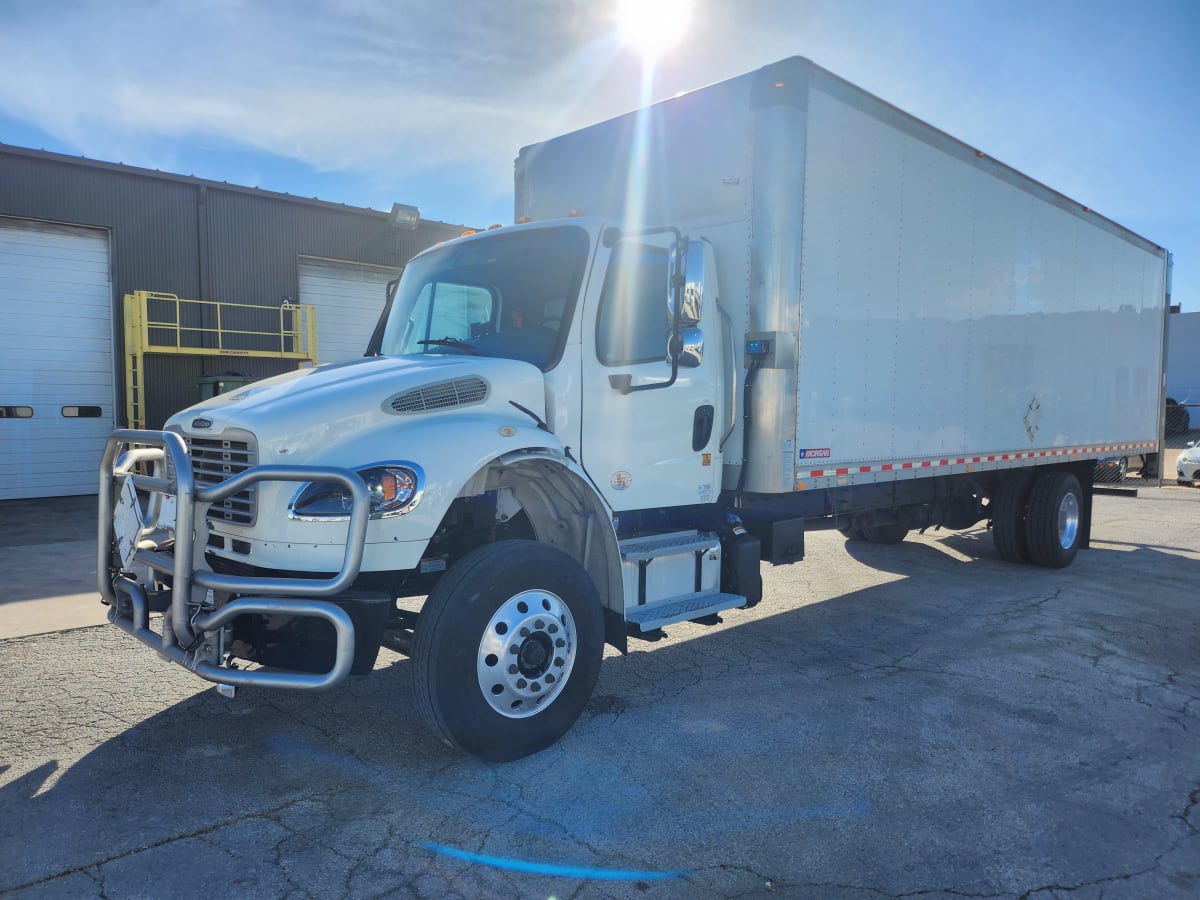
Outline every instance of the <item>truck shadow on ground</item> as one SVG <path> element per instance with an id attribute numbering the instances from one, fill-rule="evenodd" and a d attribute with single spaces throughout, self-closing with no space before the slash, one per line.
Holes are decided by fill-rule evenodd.
<path id="1" fill-rule="evenodd" d="M 1149 548 L 1087 550 L 1069 570 L 1049 571 L 1000 563 L 985 531 L 885 547 L 849 542 L 845 549 L 856 562 L 898 578 L 831 597 L 824 566 L 765 569 L 766 600 L 752 612 L 731 611 L 719 627 L 676 626 L 665 641 L 607 659 L 591 702 L 574 729 L 554 748 L 513 764 L 491 765 L 457 754 L 425 733 L 413 704 L 408 660 L 388 654 L 372 676 L 319 695 L 246 690 L 232 703 L 205 689 L 121 731 L 60 771 L 50 743 L 36 766 L 0 788 L 0 890 L 81 877 L 114 885 L 186 859 L 203 860 L 213 884 L 238 877 L 239 891 L 280 893 L 279 886 L 337 874 L 331 895 L 352 895 L 424 877 L 466 895 L 514 892 L 503 870 L 442 857 L 430 846 L 466 847 L 503 858 L 676 873 L 681 896 L 701 887 L 723 896 L 772 878 L 776 884 L 850 883 L 884 890 L 981 888 L 1018 893 L 1041 885 L 1085 883 L 1106 874 L 1140 871 L 1196 831 L 1195 797 L 1200 736 L 1200 612 L 1166 587 L 1197 583 L 1200 561 Z M 86 731 L 89 721 L 138 718 L 153 684 L 107 693 L 82 693 L 59 727 Z M 178 696 L 203 686 L 181 670 L 162 668 L 164 691 Z M 1103 833 L 1103 854 L 1089 855 L 1074 826 L 1082 815 Z M 122 635 L 99 628 L 79 635 L 141 653 Z M 120 679 L 120 652 L 97 680 Z M 547 893 L 566 890 L 563 878 L 546 877 Z"/>

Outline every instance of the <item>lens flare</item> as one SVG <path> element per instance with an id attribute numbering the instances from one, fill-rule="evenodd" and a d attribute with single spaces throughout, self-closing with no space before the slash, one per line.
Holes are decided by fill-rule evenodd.
<path id="1" fill-rule="evenodd" d="M 664 53 L 679 43 L 690 21 L 692 13 L 692 0 L 618 0 L 617 7 L 618 30 L 622 43 L 636 50 L 645 58 L 651 59 Z"/>

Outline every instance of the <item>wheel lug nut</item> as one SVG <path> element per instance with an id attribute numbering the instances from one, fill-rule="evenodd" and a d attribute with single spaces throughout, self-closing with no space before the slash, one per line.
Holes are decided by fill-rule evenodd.
<path id="1" fill-rule="evenodd" d="M 555 641 L 555 647 L 560 648 L 565 647 L 565 639 L 560 638 Z"/>
<path id="2" fill-rule="evenodd" d="M 508 667 L 508 673 L 511 675 L 516 675 L 520 669 L 515 664 Z"/>
<path id="3" fill-rule="evenodd" d="M 552 623 L 548 629 L 549 633 L 554 634 L 558 633 L 558 626 Z"/>
<path id="4" fill-rule="evenodd" d="M 535 692 L 539 692 L 541 688 L 541 684 L 535 681 L 530 686 L 531 691 Z"/>
<path id="5" fill-rule="evenodd" d="M 530 635 L 530 631 L 527 627 L 522 627 L 519 632 L 522 637 L 527 637 Z"/>
<path id="6" fill-rule="evenodd" d="M 545 675 L 545 679 L 548 684 L 552 684 L 555 682 L 555 678 L 553 674 L 548 673 Z"/>
<path id="7" fill-rule="evenodd" d="M 545 624 L 543 620 L 539 619 L 535 621 L 534 625 L 536 629 L 541 630 L 545 628 Z"/>
<path id="8" fill-rule="evenodd" d="M 555 659 L 554 664 L 558 667 L 563 667 L 565 664 L 564 660 L 560 657 Z"/>
<path id="9" fill-rule="evenodd" d="M 519 646 L 514 644 L 510 646 L 510 653 L 514 655 L 518 655 L 520 650 Z"/>
<path id="10" fill-rule="evenodd" d="M 516 683 L 516 687 L 520 689 L 524 689 L 528 686 L 528 682 L 523 679 L 518 679 Z"/>

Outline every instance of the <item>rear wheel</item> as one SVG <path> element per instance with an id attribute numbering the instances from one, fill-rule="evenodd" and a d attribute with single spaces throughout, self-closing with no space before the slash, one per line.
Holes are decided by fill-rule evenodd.
<path id="1" fill-rule="evenodd" d="M 994 544 L 1001 559 L 1014 563 L 1027 563 L 1031 560 L 1027 535 L 1026 520 L 1032 478 L 1029 472 L 1014 472 L 1004 476 L 998 485 L 992 499 L 992 531 Z"/>
<path id="2" fill-rule="evenodd" d="M 1083 493 L 1079 481 L 1071 472 L 1054 471 L 1041 474 L 1034 483 L 1030 496 L 1027 523 L 1028 548 L 1033 562 L 1040 566 L 1055 568 L 1063 568 L 1071 563 L 1078 550 L 1082 534 Z"/>
<path id="3" fill-rule="evenodd" d="M 509 761 L 540 751 L 558 740 L 574 723 L 589 698 L 598 675 L 603 651 L 603 616 L 599 597 L 589 576 L 573 558 L 555 547 L 530 541 L 514 540 L 485 545 L 464 556 L 435 586 L 424 605 L 415 630 L 413 657 L 414 686 L 418 708 L 428 727 L 448 743 L 489 761 Z"/>
<path id="4" fill-rule="evenodd" d="M 899 524 L 884 524 L 863 526 L 862 535 L 864 539 L 872 543 L 891 545 L 902 542 L 908 533 L 909 529 Z"/>

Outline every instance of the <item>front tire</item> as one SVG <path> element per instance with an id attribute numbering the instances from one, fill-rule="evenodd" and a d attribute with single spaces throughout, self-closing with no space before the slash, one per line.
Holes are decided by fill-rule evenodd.
<path id="1" fill-rule="evenodd" d="M 437 583 L 424 604 L 416 628 L 413 653 L 414 688 L 419 711 L 430 730 L 451 745 L 488 761 L 509 761 L 535 753 L 555 743 L 577 719 L 594 688 L 603 654 L 603 614 L 597 591 L 585 570 L 568 554 L 552 546 L 531 541 L 511 540 L 485 545 L 467 554 Z"/>

